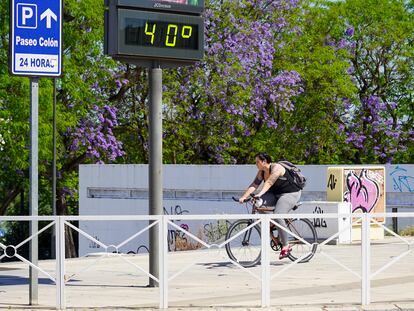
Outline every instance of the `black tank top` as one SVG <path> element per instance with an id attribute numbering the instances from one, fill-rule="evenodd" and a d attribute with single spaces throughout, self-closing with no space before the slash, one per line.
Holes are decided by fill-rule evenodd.
<path id="1" fill-rule="evenodd" d="M 294 183 L 293 178 L 290 173 L 287 169 L 285 169 L 285 173 L 282 177 L 281 175 L 270 188 L 268 191 L 272 192 L 274 194 L 279 194 L 296 192 L 302 190 Z M 269 174 L 271 174 L 272 165 L 271 163 L 269 170 Z M 263 181 L 264 179 L 264 171 L 263 173 Z"/>

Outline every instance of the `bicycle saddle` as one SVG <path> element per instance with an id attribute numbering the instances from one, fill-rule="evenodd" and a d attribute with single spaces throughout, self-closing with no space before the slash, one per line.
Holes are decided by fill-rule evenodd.
<path id="1" fill-rule="evenodd" d="M 291 210 L 296 211 L 294 210 L 298 209 L 298 206 L 299 208 L 302 204 L 302 202 L 298 202 Z"/>

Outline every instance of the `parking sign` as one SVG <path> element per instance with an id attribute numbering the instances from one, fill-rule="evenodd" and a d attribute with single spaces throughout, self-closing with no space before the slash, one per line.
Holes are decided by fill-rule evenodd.
<path id="1" fill-rule="evenodd" d="M 15 75 L 30 76 L 49 76 L 56 77 L 61 75 L 62 53 L 62 0 L 11 0 L 11 21 L 10 36 L 11 40 L 10 51 L 10 72 Z"/>

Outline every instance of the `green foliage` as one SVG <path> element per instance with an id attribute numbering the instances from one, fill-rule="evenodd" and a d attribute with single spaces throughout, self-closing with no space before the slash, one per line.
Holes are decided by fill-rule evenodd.
<path id="1" fill-rule="evenodd" d="M 68 134 L 68 129 L 74 129 L 80 125 L 80 120 L 90 117 L 90 112 L 94 106 L 102 107 L 117 92 L 115 83 L 116 75 L 116 63 L 111 59 L 103 55 L 103 2 L 66 0 L 64 11 L 65 15 L 63 53 L 63 75 L 57 84 L 57 151 L 58 187 L 58 213 L 77 213 L 77 197 L 73 190 L 78 188 L 78 165 L 89 161 L 84 150 L 73 151 L 72 142 Z M 28 186 L 29 153 L 30 149 L 29 140 L 30 88 L 29 79 L 24 77 L 13 77 L 8 74 L 8 5 L 7 1 L 0 4 L 0 72 L 0 161 L 1 165 L 0 176 L 0 214 L 20 212 L 13 208 L 13 202 L 19 193 L 27 192 Z M 53 80 L 42 77 L 39 81 L 39 193 L 39 204 L 40 214 L 51 214 L 51 187 L 53 96 Z M 100 85 L 99 91 L 91 86 L 98 81 Z"/>
<path id="2" fill-rule="evenodd" d="M 399 234 L 402 236 L 414 236 L 414 226 L 410 226 L 408 227 L 407 227 L 400 231 Z"/>
<path id="3" fill-rule="evenodd" d="M 297 163 L 310 164 L 382 162 L 391 156 L 400 163 L 414 163 L 414 140 L 409 136 L 413 129 L 414 46 L 413 42 L 414 24 L 412 3 L 401 0 L 367 0 L 321 1 L 301 0 L 297 6 L 283 7 L 288 1 L 270 1 L 268 5 L 282 4 L 279 10 L 260 6 L 261 1 L 206 1 L 208 22 L 206 46 L 208 50 L 203 61 L 194 66 L 163 70 L 164 91 L 163 95 L 164 163 L 189 164 L 252 163 L 255 152 L 267 151 L 275 158 L 285 158 Z M 78 164 L 93 163 L 97 160 L 87 156 L 88 146 L 81 144 L 74 149 L 72 134 L 86 117 L 98 123 L 95 109 L 107 105 L 118 109 L 118 124 L 112 131 L 123 144 L 124 156 L 117 159 L 115 163 L 148 163 L 148 87 L 147 70 L 131 65 L 118 63 L 103 54 L 103 1 L 87 0 L 65 0 L 63 77 L 57 80 L 57 164 L 59 173 L 58 186 L 60 213 L 77 214 L 77 204 Z M 23 191 L 27 199 L 29 158 L 29 79 L 10 76 L 8 72 L 8 1 L 1 1 L 0 9 L 0 213 L 21 213 L 18 197 Z M 39 138 L 40 208 L 42 213 L 49 214 L 51 209 L 52 117 L 53 87 L 51 79 L 43 78 L 39 80 Z M 360 148 L 350 141 L 350 134 L 369 137 L 375 129 L 384 128 L 385 120 L 393 120 L 389 130 L 406 133 L 392 139 L 383 132 L 376 134 Z M 373 113 L 365 99 L 373 95 L 389 106 L 377 113 L 381 122 L 377 127 L 368 122 Z M 289 84 L 290 72 L 298 73 L 299 80 Z M 285 79 L 281 85 L 270 82 L 277 76 Z M 344 100 L 351 102 L 351 109 L 344 106 Z M 352 26 L 354 32 L 346 34 Z M 395 110 L 390 102 L 397 103 Z M 101 160 L 109 159 L 103 154 Z"/>
<path id="4" fill-rule="evenodd" d="M 314 164 L 337 163 L 343 163 L 344 158 L 339 158 L 341 146 L 344 142 L 343 138 L 336 133 L 339 121 L 334 112 L 338 106 L 342 104 L 342 97 L 352 97 L 356 89 L 346 71 L 349 66 L 347 60 L 348 52 L 333 45 L 327 44 L 332 32 L 337 32 L 334 22 L 325 8 L 313 5 L 304 5 L 303 9 L 298 15 L 291 17 L 296 20 L 296 30 L 288 34 L 286 38 L 286 46 L 280 52 L 278 65 L 295 70 L 300 74 L 304 83 L 304 92 L 297 98 L 295 106 L 295 113 L 286 117 L 283 129 L 277 136 L 283 143 L 281 147 L 283 157 L 302 163 Z"/>
<path id="5" fill-rule="evenodd" d="M 407 0 L 371 0 L 367 1 L 355 0 L 349 0 L 341 2 L 334 2 L 329 4 L 329 13 L 336 22 L 336 28 L 344 32 L 349 26 L 355 30 L 351 40 L 352 46 L 348 59 L 351 66 L 351 75 L 357 89 L 355 97 L 349 97 L 352 107 L 345 108 L 341 115 L 348 137 L 367 138 L 363 145 L 358 147 L 359 143 L 353 144 L 345 155 L 351 160 L 360 163 L 382 163 L 386 161 L 405 162 L 411 163 L 414 159 L 413 147 L 414 135 L 412 131 L 414 125 L 413 86 L 414 50 L 413 46 L 414 20 L 413 11 L 409 8 Z"/>

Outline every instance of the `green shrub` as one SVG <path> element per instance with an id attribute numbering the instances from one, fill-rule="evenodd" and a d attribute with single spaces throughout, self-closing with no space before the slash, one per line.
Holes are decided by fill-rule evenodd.
<path id="1" fill-rule="evenodd" d="M 400 235 L 405 236 L 414 236 L 414 226 L 410 226 L 408 227 L 407 227 L 400 231 Z"/>

